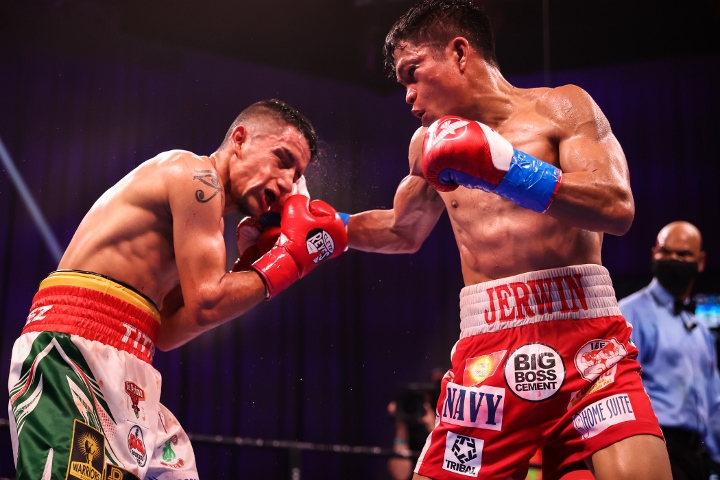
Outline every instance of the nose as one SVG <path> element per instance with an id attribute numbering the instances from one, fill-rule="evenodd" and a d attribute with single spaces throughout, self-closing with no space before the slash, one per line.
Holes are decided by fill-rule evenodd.
<path id="1" fill-rule="evenodd" d="M 280 190 L 280 192 L 283 196 L 292 192 L 294 183 L 295 169 L 288 169 L 283 172 L 278 178 L 278 187 Z"/>
<path id="2" fill-rule="evenodd" d="M 417 93 L 415 89 L 413 88 L 408 88 L 406 91 L 406 103 L 410 104 L 411 106 L 415 102 L 417 97 Z"/>

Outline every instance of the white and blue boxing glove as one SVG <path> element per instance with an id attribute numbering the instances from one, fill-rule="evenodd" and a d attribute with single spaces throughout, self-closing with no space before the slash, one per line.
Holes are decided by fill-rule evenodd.
<path id="1" fill-rule="evenodd" d="M 561 169 L 523 152 L 514 149 L 506 139 L 485 124 L 455 116 L 445 116 L 433 123 L 426 132 L 423 145 L 422 164 L 423 173 L 427 182 L 440 192 L 450 192 L 461 186 L 494 193 L 523 207 L 541 213 L 545 212 L 553 200 L 558 191 L 562 175 Z"/>

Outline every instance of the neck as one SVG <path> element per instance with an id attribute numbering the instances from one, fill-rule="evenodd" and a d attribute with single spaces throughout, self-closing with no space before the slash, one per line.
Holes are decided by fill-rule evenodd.
<path id="1" fill-rule="evenodd" d="M 229 172 L 229 162 L 230 160 L 224 150 L 219 150 L 207 157 L 218 175 L 218 180 L 224 191 L 223 197 L 225 202 L 223 213 L 227 214 L 235 210 L 232 198 L 231 186 Z"/>
<path id="2" fill-rule="evenodd" d="M 483 62 L 469 75 L 473 80 L 471 87 L 472 96 L 470 100 L 469 107 L 471 113 L 470 117 L 496 129 L 512 115 L 517 93 L 517 89 L 506 80 L 497 68 L 484 62 Z"/>

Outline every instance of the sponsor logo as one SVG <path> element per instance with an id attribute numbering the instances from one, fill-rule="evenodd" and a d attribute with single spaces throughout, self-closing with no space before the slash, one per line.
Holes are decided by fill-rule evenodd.
<path id="1" fill-rule="evenodd" d="M 588 310 L 587 301 L 581 280 L 583 275 L 578 273 L 571 275 L 565 275 L 541 279 L 531 280 L 527 282 L 513 282 L 488 288 L 484 292 L 480 292 L 480 302 L 486 305 L 485 311 L 481 313 L 486 323 L 491 325 L 497 322 L 531 319 L 539 315 L 566 314 Z"/>
<path id="2" fill-rule="evenodd" d="M 173 463 L 168 463 L 173 461 L 176 457 L 176 453 L 172 449 L 171 445 L 178 445 L 178 435 L 173 435 L 170 439 L 165 442 L 162 455 L 163 461 L 159 462 L 163 465 L 171 468 L 178 469 L 184 466 L 184 462 L 182 458 Z"/>
<path id="3" fill-rule="evenodd" d="M 128 436 L 128 447 L 129 451 L 135 460 L 137 464 L 141 467 L 145 466 L 147 459 L 147 455 L 146 448 L 144 443 L 142 430 L 139 426 L 135 425 L 130 429 Z"/>
<path id="4" fill-rule="evenodd" d="M 530 401 L 541 401 L 551 397 L 559 391 L 565 379 L 566 371 L 562 357 L 555 349 L 541 343 L 525 344 L 513 352 L 506 361 L 504 371 L 506 383 L 512 392 L 521 398 Z"/>
<path id="5" fill-rule="evenodd" d="M 49 305 L 47 306 L 37 307 L 30 312 L 26 320 L 26 324 L 36 321 L 42 320 L 46 318 L 45 315 L 54 305 Z"/>
<path id="6" fill-rule="evenodd" d="M 114 465 L 107 465 L 105 477 L 106 480 L 139 480 L 139 477 L 134 474 L 133 473 L 122 468 Z"/>
<path id="7" fill-rule="evenodd" d="M 446 439 L 446 446 L 442 469 L 466 476 L 477 477 L 481 467 L 482 449 L 484 444 L 484 440 L 472 437 L 462 436 L 448 431 Z"/>
<path id="8" fill-rule="evenodd" d="M 139 408 L 138 403 L 145 400 L 144 392 L 142 388 L 141 388 L 133 382 L 125 381 L 125 391 L 129 396 L 131 400 L 132 404 L 132 410 L 134 411 L 136 418 L 139 418 Z"/>
<path id="9" fill-rule="evenodd" d="M 445 140 L 453 140 L 462 137 L 467 130 L 467 126 L 470 122 L 466 120 L 458 118 L 447 118 L 441 122 L 437 123 L 431 133 L 431 136 L 429 140 L 430 145 L 434 145 L 439 142 Z"/>
<path id="10" fill-rule="evenodd" d="M 74 421 L 73 430 L 68 468 L 66 476 L 66 480 L 104 480 L 103 475 L 105 463 L 105 438 L 98 430 L 76 419 Z"/>
<path id="11" fill-rule="evenodd" d="M 568 405 L 568 410 L 579 403 L 582 399 L 591 394 L 598 391 L 608 385 L 614 382 L 617 366 L 615 365 L 603 373 L 593 382 L 589 385 L 578 391 L 572 393 L 570 401 Z"/>
<path id="12" fill-rule="evenodd" d="M 132 341 L 134 349 L 138 349 L 142 352 L 148 351 L 148 357 L 153 358 L 155 346 L 150 337 L 128 323 L 123 322 L 123 326 L 125 327 L 126 331 L 122 339 L 122 343 L 128 343 Z"/>
<path id="13" fill-rule="evenodd" d="M 628 394 L 617 394 L 598 401 L 581 410 L 578 414 L 573 415 L 573 424 L 575 428 L 581 435 L 583 439 L 592 438 L 611 426 L 631 420 L 635 420 L 634 412 Z"/>
<path id="14" fill-rule="evenodd" d="M 335 250 L 334 242 L 331 235 L 327 231 L 320 229 L 313 229 L 308 234 L 306 238 L 306 246 L 308 253 L 312 254 L 319 252 L 320 254 L 312 261 L 316 264 L 329 257 Z"/>
<path id="15" fill-rule="evenodd" d="M 589 341 L 582 347 L 578 351 L 575 356 L 575 365 L 577 370 L 584 379 L 591 382 L 598 378 L 601 374 L 616 364 L 627 355 L 627 351 L 623 345 L 614 338 L 609 340 L 605 339 L 597 339 Z"/>
<path id="16" fill-rule="evenodd" d="M 491 386 L 465 387 L 448 381 L 446 385 L 446 394 L 441 417 L 441 421 L 452 424 L 499 431 L 502 425 L 505 389 Z"/>
<path id="17" fill-rule="evenodd" d="M 164 461 L 160 461 L 160 464 L 167 467 L 174 469 L 179 469 L 183 467 L 184 467 L 184 461 L 183 459 L 179 459 L 174 463 L 167 463 Z"/>
<path id="18" fill-rule="evenodd" d="M 463 385 L 475 386 L 494 374 L 508 350 L 504 350 L 472 358 L 466 360 L 463 378 Z"/>

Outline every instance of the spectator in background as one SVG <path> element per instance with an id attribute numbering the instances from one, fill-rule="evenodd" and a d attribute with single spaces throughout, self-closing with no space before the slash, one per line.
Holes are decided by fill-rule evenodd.
<path id="1" fill-rule="evenodd" d="M 395 434 L 393 444 L 393 451 L 400 456 L 392 457 L 388 459 L 388 469 L 392 480 L 407 480 L 411 478 L 417 455 L 423 447 L 428 435 L 434 427 L 436 418 L 435 408 L 440 394 L 440 384 L 444 371 L 440 369 L 434 369 L 431 373 L 429 382 L 404 384 L 395 398 L 388 406 L 388 412 L 395 422 Z"/>
<path id="2" fill-rule="evenodd" d="M 633 326 L 631 338 L 639 350 L 638 359 L 643 369 L 642 378 L 665 437 L 674 480 L 708 479 L 710 458 L 717 460 L 720 456 L 717 443 L 720 436 L 720 384 L 714 340 L 709 330 L 695 318 L 695 303 L 690 299 L 696 276 L 704 270 L 705 260 L 700 231 L 693 225 L 682 220 L 667 225 L 658 233 L 656 243 L 652 250 L 652 265 L 654 277 L 648 286 L 620 301 L 619 305 L 623 315 Z"/>

